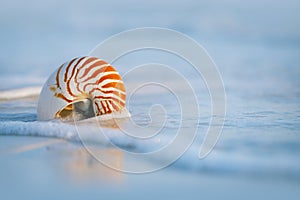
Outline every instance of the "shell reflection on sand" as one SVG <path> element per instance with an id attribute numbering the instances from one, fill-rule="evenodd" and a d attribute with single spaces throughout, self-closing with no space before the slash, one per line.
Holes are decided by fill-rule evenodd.
<path id="1" fill-rule="evenodd" d="M 37 137 L 22 137 L 8 136 L 6 137 L 2 137 L 0 141 L 0 154 L 1 158 L 10 157 L 19 164 L 21 168 L 27 163 L 31 168 L 39 167 L 39 162 L 43 167 L 43 171 L 54 175 L 58 175 L 61 180 L 66 180 L 74 184 L 87 183 L 92 180 L 105 180 L 105 182 L 120 183 L 123 181 L 123 174 L 109 168 L 105 166 L 95 159 L 83 146 L 60 139 Z M 124 167 L 125 163 L 123 152 L 115 148 L 94 146 L 93 151 L 95 153 L 105 155 L 107 160 L 108 160 L 122 168 Z M 26 157 L 26 159 L 15 160 L 20 157 L 22 158 Z"/>
<path id="2" fill-rule="evenodd" d="M 55 165 L 54 169 L 56 169 L 58 174 L 60 174 L 73 183 L 83 183 L 87 182 L 91 180 L 105 180 L 109 182 L 122 182 L 122 174 L 105 166 L 93 157 L 84 147 L 68 143 L 64 145 L 52 145 L 47 147 L 47 153 L 56 160 L 50 164 Z M 104 148 L 94 147 L 93 152 L 107 156 L 107 158 L 116 165 L 123 169 L 124 161 L 124 157 L 122 152 L 117 149 L 113 148 Z"/>
<path id="3" fill-rule="evenodd" d="M 122 181 L 122 174 L 105 166 L 98 161 L 87 152 L 83 147 L 75 151 L 69 151 L 68 154 L 70 157 L 69 161 L 65 165 L 65 169 L 69 176 L 76 181 L 83 181 L 93 179 L 104 179 L 110 181 L 116 182 Z M 121 168 L 123 168 L 123 153 L 116 149 L 111 148 L 105 149 L 98 149 L 94 148 L 93 151 L 100 154 L 107 156 L 106 160 L 107 159 L 119 166 Z"/>

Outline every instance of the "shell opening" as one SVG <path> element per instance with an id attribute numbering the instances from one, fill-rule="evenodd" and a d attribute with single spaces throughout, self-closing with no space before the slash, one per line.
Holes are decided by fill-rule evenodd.
<path id="1" fill-rule="evenodd" d="M 57 112 L 55 118 L 59 119 L 63 121 L 80 120 L 91 118 L 96 116 L 93 106 L 93 103 L 91 99 L 87 98 L 88 99 L 84 99 L 77 101 L 73 102 L 69 104 Z"/>

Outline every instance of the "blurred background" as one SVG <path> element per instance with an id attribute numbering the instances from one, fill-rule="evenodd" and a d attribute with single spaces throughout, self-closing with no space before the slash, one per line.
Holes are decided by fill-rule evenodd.
<path id="1" fill-rule="evenodd" d="M 141 2 L 137 0 L 115 1 L 77 1 L 46 1 L 30 0 L 26 1 L 2 0 L 0 16 L 1 34 L 0 60 L 1 74 L 27 73 L 32 75 L 32 70 L 37 74 L 44 74 L 49 72 L 44 69 L 56 68 L 58 64 L 76 56 L 85 55 L 100 42 L 112 35 L 128 29 L 150 26 L 174 29 L 190 36 L 195 39 L 207 49 L 223 72 L 232 67 L 239 66 L 239 71 L 250 70 L 249 66 L 254 64 L 264 66 L 270 63 L 276 68 L 282 68 L 296 71 L 299 63 L 300 22 L 299 17 L 299 1 L 295 0 L 279 1 L 267 0 L 263 2 L 256 0 L 251 1 L 225 0 L 199 1 L 192 0 L 178 1 L 161 1 L 157 0 Z M 290 66 L 282 66 L 284 61 Z M 243 46 L 243 52 L 239 49 Z M 272 52 L 267 51 L 272 48 Z"/>
<path id="2" fill-rule="evenodd" d="M 99 43 L 111 36 L 125 30 L 143 27 L 158 27 L 174 29 L 192 37 L 206 49 L 218 67 L 224 82 L 227 94 L 227 117 L 223 133 L 214 153 L 200 164 L 200 172 L 212 171 L 216 175 L 226 173 L 244 176 L 243 181 L 232 181 L 231 178 L 219 180 L 214 176 L 201 183 L 197 183 L 198 176 L 186 173 L 190 168 L 184 164 L 182 173 L 173 172 L 160 177 L 160 173 L 145 175 L 150 182 L 144 186 L 154 187 L 151 183 L 172 184 L 167 188 L 171 191 L 183 182 L 183 191 L 190 191 L 192 196 L 201 195 L 196 192 L 197 187 L 206 188 L 203 192 L 208 195 L 215 186 L 222 190 L 220 194 L 228 194 L 230 184 L 241 187 L 240 193 L 247 192 L 247 188 L 257 187 L 256 197 L 267 192 L 270 198 L 280 197 L 278 188 L 285 188 L 283 194 L 297 194 L 295 188 L 299 186 L 300 174 L 300 132 L 300 11 L 300 1 L 296 0 L 279 1 L 275 0 L 247 0 L 243 1 L 233 0 L 222 0 L 200 1 L 195 0 L 173 1 L 152 0 L 148 1 L 129 0 L 121 1 L 112 0 L 108 1 L 87 0 L 83 1 L 76 0 L 72 1 L 59 0 L 47 1 L 29 0 L 25 1 L 9 0 L 0 0 L 0 25 L 1 29 L 0 46 L 0 90 L 30 86 L 41 86 L 49 75 L 61 64 L 75 57 L 86 55 Z M 272 185 L 274 180 L 283 180 L 280 184 L 260 190 L 256 183 L 248 183 L 248 176 L 262 177 L 268 176 L 266 185 Z M 141 176 L 125 176 L 132 191 L 146 180 Z M 76 174 L 91 169 L 91 165 L 81 167 L 72 169 Z M 40 172 L 41 177 L 33 180 L 40 182 L 43 178 L 51 179 L 49 174 Z M 89 192 L 99 195 L 96 188 L 84 190 L 86 196 Z M 115 190 L 112 186 L 106 191 L 107 198 Z M 196 163 L 188 157 L 183 159 L 182 163 Z M 52 177 L 51 187 L 56 187 L 56 177 Z M 17 164 L 12 158 L 8 158 L 13 163 Z M 139 197 L 144 197 L 140 190 Z M 156 191 L 165 192 L 163 188 Z M 46 191 L 48 187 L 40 187 Z M 288 184 L 281 186 L 283 182 Z M 86 160 L 84 155 L 81 159 Z"/>

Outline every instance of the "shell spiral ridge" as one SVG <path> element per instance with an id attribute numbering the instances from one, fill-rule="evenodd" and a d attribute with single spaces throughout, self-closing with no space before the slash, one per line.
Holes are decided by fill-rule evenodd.
<path id="1" fill-rule="evenodd" d="M 47 120 L 55 118 L 63 118 L 68 117 L 75 112 L 85 112 L 89 111 L 88 117 L 110 114 L 116 112 L 120 112 L 125 109 L 126 97 L 126 90 L 122 78 L 115 68 L 105 61 L 95 57 L 85 56 L 72 59 L 72 60 L 61 65 L 48 79 L 41 92 L 38 104 L 38 116 L 39 120 Z M 76 104 L 77 102 L 81 102 L 81 104 Z M 44 104 L 51 104 L 48 106 Z M 95 112 L 92 115 L 91 112 Z"/>

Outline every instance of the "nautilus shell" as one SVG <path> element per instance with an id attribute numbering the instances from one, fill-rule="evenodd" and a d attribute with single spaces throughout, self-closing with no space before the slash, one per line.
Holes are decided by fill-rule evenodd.
<path id="1" fill-rule="evenodd" d="M 120 75 L 110 64 L 98 58 L 86 56 L 77 58 L 63 64 L 51 75 L 44 85 L 40 94 L 38 105 L 38 120 L 45 120 L 57 119 L 66 120 L 79 120 L 99 116 L 105 119 L 127 117 L 131 116 L 125 107 L 126 99 L 126 93 L 124 84 Z"/>

